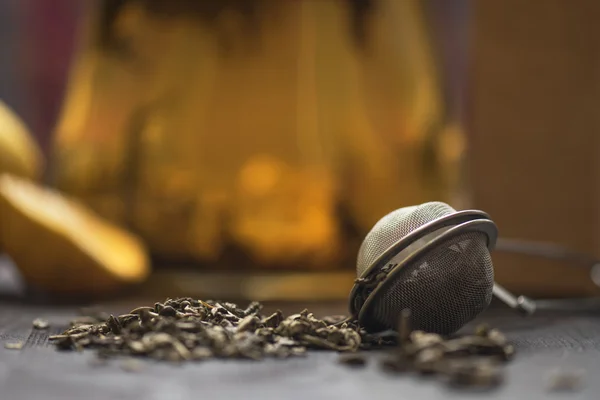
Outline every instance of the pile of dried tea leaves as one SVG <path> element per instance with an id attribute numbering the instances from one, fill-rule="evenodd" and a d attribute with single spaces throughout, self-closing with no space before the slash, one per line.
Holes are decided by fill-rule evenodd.
<path id="1" fill-rule="evenodd" d="M 412 372 L 427 375 L 438 375 L 452 385 L 462 387 L 495 387 L 503 381 L 502 366 L 513 357 L 515 350 L 502 333 L 496 329 L 491 329 L 486 325 L 478 325 L 473 335 L 464 335 L 446 338 L 436 334 L 419 331 L 411 331 L 410 326 L 410 310 L 403 310 L 399 324 L 397 344 L 392 352 L 382 361 L 382 367 L 389 372 L 398 374 Z M 349 362 L 352 365 L 358 365 L 356 361 Z"/>
<path id="2" fill-rule="evenodd" d="M 473 335 L 463 335 L 446 338 L 436 334 L 410 330 L 410 310 L 403 310 L 397 330 L 371 334 L 362 329 L 357 322 L 349 321 L 340 316 L 319 319 L 307 310 L 285 317 L 280 310 L 268 316 L 261 314 L 262 304 L 253 301 L 246 309 L 231 303 L 180 298 L 167 300 L 150 307 L 139 307 L 124 315 L 116 316 L 99 313 L 90 313 L 71 322 L 71 327 L 62 333 L 49 338 L 60 349 L 70 350 L 95 349 L 100 357 L 121 356 L 140 356 L 175 362 L 216 358 L 239 358 L 259 360 L 269 357 L 284 358 L 304 355 L 308 349 L 332 350 L 344 353 L 340 361 L 348 365 L 359 367 L 366 365 L 366 359 L 358 350 L 381 348 L 389 349 L 382 363 L 385 370 L 394 373 L 416 372 L 422 374 L 432 374 L 444 377 L 452 384 L 464 386 L 494 386 L 502 382 L 501 365 L 512 358 L 515 349 L 498 330 L 480 326 Z"/>
<path id="3" fill-rule="evenodd" d="M 285 317 L 280 310 L 268 316 L 261 315 L 262 305 L 256 302 L 243 309 L 232 303 L 179 298 L 166 300 L 151 307 L 139 307 L 123 315 L 88 315 L 70 322 L 72 326 L 61 334 L 49 337 L 58 348 L 66 350 L 97 349 L 99 356 L 126 355 L 144 356 L 160 360 L 176 361 L 199 360 L 210 358 L 242 358 L 258 360 L 268 357 L 285 357 L 303 355 L 307 349 L 322 349 L 340 351 L 356 351 L 361 347 L 362 339 L 361 331 L 355 323 L 341 323 L 342 318 L 317 319 L 307 310 Z"/>

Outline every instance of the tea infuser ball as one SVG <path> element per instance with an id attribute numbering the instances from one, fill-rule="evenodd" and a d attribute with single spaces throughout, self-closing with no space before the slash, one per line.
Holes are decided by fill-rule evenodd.
<path id="1" fill-rule="evenodd" d="M 497 226 L 485 212 L 476 210 L 457 211 L 447 204 L 440 202 L 429 202 L 423 204 L 401 208 L 386 215 L 377 222 L 365 238 L 359 250 L 356 267 L 357 278 L 350 295 L 350 312 L 365 329 L 372 332 L 395 329 L 402 309 L 411 309 L 411 325 L 413 329 L 442 334 L 452 334 L 474 318 L 488 307 L 494 294 L 503 294 L 503 289 L 494 287 L 494 271 L 490 253 L 496 243 L 498 233 Z"/>

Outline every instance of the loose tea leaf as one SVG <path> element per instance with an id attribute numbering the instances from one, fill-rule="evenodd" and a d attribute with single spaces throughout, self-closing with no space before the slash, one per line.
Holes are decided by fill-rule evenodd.
<path id="1" fill-rule="evenodd" d="M 361 367 L 366 365 L 367 361 L 365 355 L 361 354 L 352 353 L 350 354 L 344 354 L 339 357 L 338 361 L 342 364 L 349 365 L 347 366 Z"/>
<path id="2" fill-rule="evenodd" d="M 4 346 L 6 349 L 15 350 L 20 350 L 23 348 L 24 344 L 23 342 L 7 342 L 9 343 L 5 343 Z"/>
<path id="3" fill-rule="evenodd" d="M 426 374 L 430 374 L 438 372 L 444 355 L 443 349 L 436 347 L 432 347 L 423 350 L 418 353 L 415 357 L 415 368 L 421 373 Z"/>
<path id="4" fill-rule="evenodd" d="M 411 316 L 411 311 L 408 309 L 403 309 L 400 316 L 400 321 L 398 329 L 399 339 L 401 344 L 405 344 L 409 342 L 411 333 L 412 332 L 410 320 Z"/>
<path id="5" fill-rule="evenodd" d="M 392 373 L 402 373 L 410 371 L 414 368 L 413 367 L 410 361 L 404 358 L 396 356 L 389 356 L 391 357 L 386 357 L 382 360 L 381 365 L 382 369 L 387 372 Z"/>
<path id="6" fill-rule="evenodd" d="M 474 362 L 459 362 L 454 364 L 449 368 L 447 370 L 447 375 L 449 379 L 449 383 L 454 386 L 465 387 L 483 387 L 490 388 L 498 385 L 502 382 L 503 377 L 497 365 L 489 360 L 479 360 Z"/>
<path id="7" fill-rule="evenodd" d="M 33 321 L 33 327 L 36 329 L 44 330 L 49 328 L 49 322 L 43 319 L 38 318 Z"/>

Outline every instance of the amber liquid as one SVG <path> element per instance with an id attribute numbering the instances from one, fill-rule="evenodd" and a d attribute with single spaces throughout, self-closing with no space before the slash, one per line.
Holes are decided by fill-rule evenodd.
<path id="1" fill-rule="evenodd" d="M 357 6 L 360 2 L 310 0 L 294 2 L 268 1 L 234 2 L 229 6 L 190 9 L 183 7 L 202 2 L 102 2 L 90 11 L 85 39 L 71 74 L 71 85 L 56 133 L 54 179 L 59 188 L 85 201 L 103 216 L 141 235 L 157 258 L 171 264 L 178 261 L 218 268 L 352 269 L 361 239 L 378 219 L 396 208 L 434 199 L 443 201 L 447 196 L 447 173 L 435 157 L 431 134 L 444 125 L 438 82 L 418 1 L 380 1 L 367 10 Z"/>

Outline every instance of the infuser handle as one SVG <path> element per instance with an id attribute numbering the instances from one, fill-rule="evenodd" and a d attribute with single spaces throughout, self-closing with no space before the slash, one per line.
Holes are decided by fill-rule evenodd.
<path id="1" fill-rule="evenodd" d="M 534 313 L 536 309 L 536 305 L 535 301 L 525 296 L 516 296 L 501 286 L 495 283 L 493 289 L 493 293 L 496 297 L 502 301 L 510 307 L 526 315 L 530 315 Z"/>

